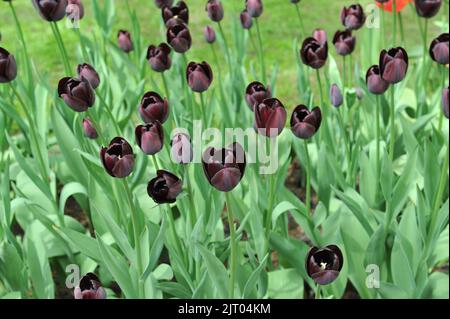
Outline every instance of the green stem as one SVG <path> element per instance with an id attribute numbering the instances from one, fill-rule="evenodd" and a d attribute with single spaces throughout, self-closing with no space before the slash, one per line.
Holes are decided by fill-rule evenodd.
<path id="1" fill-rule="evenodd" d="M 167 212 L 169 224 L 169 227 L 172 234 L 173 240 L 175 244 L 175 248 L 177 252 L 182 259 L 184 259 L 183 249 L 177 232 L 176 230 L 175 221 L 173 216 L 173 212 L 171 207 L 168 203 L 167 206 Z"/>
<path id="2" fill-rule="evenodd" d="M 381 33 L 380 40 L 381 44 L 380 46 L 380 50 L 384 48 L 386 44 L 386 36 L 385 32 L 386 28 L 386 14 L 385 10 L 382 9 L 381 12 L 382 21 L 381 22 Z M 384 4 L 381 5 L 384 7 Z"/>
<path id="3" fill-rule="evenodd" d="M 301 11 L 300 13 L 299 3 L 297 3 L 295 4 L 297 16 L 299 21 L 300 31 L 300 36 L 301 38 L 304 34 L 305 36 L 303 21 L 301 17 Z"/>
<path id="4" fill-rule="evenodd" d="M 381 139 L 380 134 L 381 136 L 380 121 L 380 115 L 381 117 L 380 110 L 381 107 L 380 102 L 380 96 L 376 94 L 376 140 L 377 138 L 376 147 L 376 184 L 377 186 L 380 181 L 380 173 L 381 168 L 380 159 L 380 147 Z M 376 188 L 378 192 L 378 187 L 376 187 Z"/>
<path id="5" fill-rule="evenodd" d="M 345 147 L 346 157 L 348 164 L 347 180 L 350 181 L 351 171 L 351 153 L 349 140 L 346 128 L 342 117 L 341 110 L 337 109 L 337 115 L 339 124 L 342 134 L 343 140 L 344 138 Z"/>
<path id="6" fill-rule="evenodd" d="M 261 77 L 264 83 L 267 84 L 266 71 L 263 46 L 261 33 L 258 20 L 260 19 L 256 17 L 255 21 L 256 25 L 257 33 L 259 48 L 259 55 L 261 71 Z"/>
<path id="7" fill-rule="evenodd" d="M 68 56 L 67 51 L 64 44 L 58 25 L 56 22 L 51 22 L 53 32 L 56 39 L 59 45 L 60 52 L 61 54 L 67 75 L 69 75 L 72 73 Z"/>
<path id="8" fill-rule="evenodd" d="M 111 120 L 116 131 L 116 134 L 120 134 L 121 131 L 119 126 L 112 113 L 105 99 L 101 94 L 97 94 L 103 106 Z"/>
<path id="9" fill-rule="evenodd" d="M 448 74 L 446 70 L 446 68 L 440 66 L 439 70 L 440 69 L 442 74 L 441 79 L 442 77 L 442 86 L 440 87 L 444 88 L 445 86 L 445 82 L 448 76 Z M 443 122 L 444 116 L 443 117 L 444 113 L 442 109 L 439 113 L 439 122 L 438 127 L 439 131 L 442 131 Z"/>
<path id="10" fill-rule="evenodd" d="M 400 30 L 401 42 L 403 46 L 405 42 L 405 37 L 404 30 L 403 19 L 401 11 L 400 13 L 399 11 L 398 15 Z"/>
<path id="11" fill-rule="evenodd" d="M 202 93 L 198 94 L 200 95 L 201 105 L 202 121 L 205 128 L 208 126 L 207 119 L 205 112 L 206 108 L 206 102 L 205 104 L 204 94 Z"/>
<path id="12" fill-rule="evenodd" d="M 229 71 L 230 73 L 230 77 L 232 77 L 233 71 L 231 57 L 229 50 L 229 46 L 228 46 L 224 31 L 220 22 L 218 22 L 219 30 L 220 33 L 225 47 L 225 52 L 228 64 Z"/>
<path id="13" fill-rule="evenodd" d="M 164 88 L 167 98 L 169 101 L 170 103 L 170 93 L 169 88 L 168 86 L 166 77 L 164 72 L 161 72 L 162 79 Z M 179 125 L 175 110 L 172 104 L 172 114 L 174 121 L 176 127 L 179 127 Z"/>
<path id="14" fill-rule="evenodd" d="M 152 155 L 151 157 L 155 170 L 158 171 L 159 169 L 158 161 L 157 160 L 156 155 Z"/>
<path id="15" fill-rule="evenodd" d="M 390 112 L 390 147 L 389 152 L 390 160 L 392 161 L 394 160 L 395 142 L 395 86 L 393 85 L 391 89 L 391 93 Z"/>
<path id="16" fill-rule="evenodd" d="M 230 245 L 231 253 L 229 263 L 230 274 L 229 291 L 229 298 L 232 299 L 234 298 L 234 293 L 236 273 L 237 263 L 237 250 L 235 228 L 234 223 L 234 219 L 230 203 L 231 203 L 229 191 L 225 193 L 227 210 L 228 220 L 230 232 Z"/>
<path id="17" fill-rule="evenodd" d="M 306 159 L 306 201 L 305 205 L 306 203 L 307 214 L 311 214 L 311 161 L 309 153 L 308 142 L 305 138 L 304 143 Z"/>
<path id="18" fill-rule="evenodd" d="M 396 1 L 393 1 L 393 36 L 393 43 L 392 47 L 396 47 L 397 33 L 397 5 Z"/>
<path id="19" fill-rule="evenodd" d="M 79 29 L 78 27 L 74 27 L 75 32 L 77 35 L 78 36 L 82 51 L 82 55 L 84 60 L 87 60 L 89 58 L 88 55 L 85 44 Z"/>
<path id="20" fill-rule="evenodd" d="M 321 286 L 317 284 L 315 291 L 315 299 L 321 299 Z"/>
<path id="21" fill-rule="evenodd" d="M 190 214 L 191 224 L 192 230 L 195 226 L 196 222 L 196 216 L 197 216 L 195 208 L 194 199 L 193 195 L 192 186 L 189 180 L 189 170 L 187 164 L 185 167 L 185 182 L 187 186 L 187 190 L 189 198 L 190 208 L 189 212 Z"/>

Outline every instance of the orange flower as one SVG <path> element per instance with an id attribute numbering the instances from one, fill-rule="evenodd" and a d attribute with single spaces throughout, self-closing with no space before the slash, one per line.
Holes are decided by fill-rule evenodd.
<path id="1" fill-rule="evenodd" d="M 379 3 L 379 2 L 375 0 L 377 6 L 386 11 L 391 12 L 393 11 L 393 1 L 395 0 L 389 0 L 388 2 L 384 3 Z M 405 8 L 409 3 L 413 2 L 413 0 L 396 0 L 396 11 L 399 12 Z"/>

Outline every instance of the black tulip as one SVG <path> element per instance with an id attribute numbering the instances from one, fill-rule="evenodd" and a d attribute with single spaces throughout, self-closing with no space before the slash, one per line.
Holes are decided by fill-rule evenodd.
<path id="1" fill-rule="evenodd" d="M 107 294 L 101 283 L 99 279 L 95 274 L 91 273 L 87 273 L 86 275 L 82 277 L 78 285 L 74 291 L 74 299 L 106 299 Z"/>
<path id="2" fill-rule="evenodd" d="M 351 54 L 354 50 L 355 49 L 356 39 L 352 34 L 351 30 L 346 30 L 344 31 L 337 31 L 334 36 L 333 41 L 336 51 L 339 55 L 344 56 Z"/>
<path id="3" fill-rule="evenodd" d="M 136 142 L 143 152 L 148 155 L 154 155 L 158 153 L 162 149 L 164 145 L 164 133 L 162 125 L 159 121 L 154 121 L 146 124 L 137 126 L 135 130 L 135 134 Z"/>
<path id="4" fill-rule="evenodd" d="M 382 78 L 380 72 L 379 66 L 377 65 L 372 65 L 368 70 L 366 74 L 366 84 L 369 91 L 373 94 L 379 95 L 385 93 L 389 87 L 389 83 Z"/>
<path id="5" fill-rule="evenodd" d="M 140 103 L 138 111 L 142 119 L 145 123 L 148 123 L 156 121 L 160 122 L 162 125 L 166 121 L 169 115 L 169 106 L 167 98 L 162 98 L 158 93 L 154 92 L 147 92 L 143 97 Z"/>
<path id="6" fill-rule="evenodd" d="M 205 9 L 207 12 L 210 19 L 215 22 L 219 22 L 223 19 L 224 15 L 224 11 L 223 6 L 220 0 L 208 0 Z"/>
<path id="7" fill-rule="evenodd" d="M 262 0 L 246 0 L 246 9 L 250 15 L 250 16 L 254 18 L 258 18 L 262 14 L 263 10 L 263 5 Z"/>
<path id="8" fill-rule="evenodd" d="M 189 135 L 182 133 L 178 133 L 172 138 L 171 143 L 171 153 L 172 159 L 175 163 L 182 164 L 187 164 L 192 162 L 193 158 L 193 150 Z"/>
<path id="9" fill-rule="evenodd" d="M 207 90 L 211 84 L 213 80 L 213 74 L 212 70 L 210 66 L 207 62 L 204 61 L 200 63 L 190 62 L 187 67 L 186 76 L 187 82 L 190 88 L 195 92 L 201 93 Z"/>
<path id="10" fill-rule="evenodd" d="M 435 16 L 439 11 L 440 8 L 442 4 L 442 0 L 414 0 L 417 14 L 421 17 L 426 18 L 431 18 Z"/>
<path id="11" fill-rule="evenodd" d="M 90 139 L 96 139 L 98 138 L 98 134 L 90 118 L 85 118 L 82 123 L 85 136 L 89 138 Z"/>
<path id="12" fill-rule="evenodd" d="M 167 204 L 174 203 L 177 197 L 182 191 L 182 181 L 175 175 L 167 171 L 163 170 L 157 170 L 157 176 L 148 183 L 147 190 L 148 195 L 153 199 L 155 203 L 160 204 Z"/>
<path id="13" fill-rule="evenodd" d="M 260 104 L 255 104 L 254 109 L 254 126 L 258 133 L 264 135 L 268 137 L 274 137 L 280 135 L 284 128 L 286 121 L 287 115 L 286 110 L 284 106 L 281 101 L 275 98 L 269 98 L 264 100 Z"/>
<path id="14" fill-rule="evenodd" d="M 183 53 L 187 52 L 190 48 L 192 43 L 192 39 L 189 30 L 187 26 L 183 24 L 178 24 L 168 28 L 167 33 L 167 41 L 171 46 L 175 52 L 179 53 Z"/>
<path id="15" fill-rule="evenodd" d="M 97 72 L 94 68 L 94 67 L 86 63 L 78 65 L 77 70 L 77 71 L 79 78 L 86 79 L 90 84 L 94 90 L 99 86 L 100 82 L 100 78 Z"/>
<path id="16" fill-rule="evenodd" d="M 185 2 L 184 1 L 180 1 L 175 4 L 175 6 L 169 7 L 164 7 L 162 10 L 162 16 L 165 23 L 168 28 L 177 24 L 186 24 L 186 26 L 189 22 L 189 10 Z"/>
<path id="17" fill-rule="evenodd" d="M 171 59 L 170 55 L 171 51 L 170 47 L 165 43 L 161 43 L 159 46 L 151 45 L 148 47 L 147 54 L 147 59 L 152 69 L 157 72 L 163 72 L 170 69 L 171 65 Z"/>
<path id="18" fill-rule="evenodd" d="M 294 110 L 292 114 L 290 123 L 291 125 L 291 129 L 295 136 L 301 139 L 308 139 L 312 137 L 319 129 L 322 121 L 321 111 L 319 107 L 314 108 L 310 112 L 305 105 L 298 105 Z"/>
<path id="19" fill-rule="evenodd" d="M 244 29 L 249 29 L 252 27 L 253 23 L 253 19 L 246 9 L 241 12 L 240 17 L 241 24 Z"/>
<path id="20" fill-rule="evenodd" d="M 204 37 L 206 42 L 210 44 L 214 43 L 216 39 L 216 35 L 214 29 L 210 26 L 206 26 L 204 30 Z"/>
<path id="21" fill-rule="evenodd" d="M 41 17 L 48 21 L 53 22 L 59 21 L 65 17 L 66 13 L 66 8 L 68 4 L 67 0 L 32 0 L 34 5 Z"/>
<path id="22" fill-rule="evenodd" d="M 391 84 L 395 84 L 401 81 L 405 78 L 408 68 L 408 54 L 403 48 L 399 47 L 397 48 L 393 48 L 387 51 L 383 50 L 380 55 L 380 63 L 379 61 L 380 73 L 384 80 Z"/>
<path id="23" fill-rule="evenodd" d="M 95 102 L 95 94 L 92 87 L 88 81 L 84 78 L 80 79 L 76 78 L 64 77 L 66 78 L 61 79 L 58 86 L 58 91 L 59 97 L 63 99 L 68 106 L 77 112 L 84 112 L 88 110 L 88 108 L 93 106 Z"/>
<path id="24" fill-rule="evenodd" d="M 340 89 L 337 85 L 338 84 L 332 84 L 330 88 L 330 98 L 331 102 L 334 107 L 340 107 L 343 103 L 343 96 Z"/>
<path id="25" fill-rule="evenodd" d="M 134 166 L 135 161 L 133 151 L 130 145 L 124 138 L 120 137 L 115 137 L 110 143 L 108 147 L 102 147 L 100 153 L 100 157 L 104 167 L 107 173 L 113 177 L 118 178 L 124 178 L 128 176 L 132 173 Z"/>
<path id="26" fill-rule="evenodd" d="M 158 8 L 171 7 L 173 3 L 173 0 L 155 0 L 155 4 Z"/>
<path id="27" fill-rule="evenodd" d="M 438 37 L 434 39 L 431 43 L 429 51 L 431 58 L 435 61 L 440 64 L 446 65 L 449 64 L 449 33 L 443 33 Z"/>
<path id="28" fill-rule="evenodd" d="M 120 30 L 118 33 L 118 45 L 120 49 L 126 53 L 130 53 L 134 48 L 130 32 L 129 32 L 125 30 Z"/>
<path id="29" fill-rule="evenodd" d="M 16 61 L 13 55 L 9 53 L 6 49 L 0 47 L 0 83 L 7 83 L 12 81 L 16 78 L 17 74 L 17 66 Z"/>
<path id="30" fill-rule="evenodd" d="M 318 40 L 313 37 L 309 37 L 304 40 L 300 53 L 301 58 L 303 63 L 311 67 L 311 68 L 318 69 L 324 66 L 327 60 L 328 56 L 328 46 L 327 42 L 323 43 L 319 42 Z"/>
<path id="31" fill-rule="evenodd" d="M 254 111 L 254 107 L 259 104 L 263 102 L 264 100 L 272 97 L 271 94 L 270 88 L 269 86 L 265 87 L 262 83 L 256 81 L 249 84 L 246 89 L 246 100 L 247 104 L 251 110 L 252 111 Z"/>
<path id="32" fill-rule="evenodd" d="M 84 16 L 84 8 L 83 3 L 79 0 L 68 0 L 68 4 L 66 10 L 66 14 L 68 18 L 72 20 L 72 22 L 76 21 L 77 20 L 81 20 Z"/>
<path id="33" fill-rule="evenodd" d="M 343 266 L 344 259 L 341 250 L 335 245 L 330 245 L 324 248 L 319 248 L 315 247 L 311 248 L 307 255 L 306 260 L 306 266 L 307 274 L 319 285 L 327 285 L 331 283 L 336 280 Z"/>
<path id="34" fill-rule="evenodd" d="M 355 4 L 348 7 L 344 7 L 341 12 L 341 21 L 344 26 L 348 29 L 351 30 L 355 30 L 359 29 L 364 25 L 366 17 L 365 16 L 362 6 L 358 4 Z"/>

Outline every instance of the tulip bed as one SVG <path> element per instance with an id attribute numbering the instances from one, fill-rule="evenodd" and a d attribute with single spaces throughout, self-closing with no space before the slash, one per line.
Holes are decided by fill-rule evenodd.
<path id="1" fill-rule="evenodd" d="M 34 12 L 48 23 L 58 59 L 56 82 L 33 61 L 38 52 L 30 51 L 26 39 L 34 36 L 24 32 L 13 1 L 4 0 L 0 7 L 12 16 L 17 37 L 16 49 L 0 46 L 0 298 L 74 298 L 78 299 L 149 298 L 293 298 L 449 298 L 448 257 L 449 253 L 448 196 L 449 65 L 448 0 L 373 1 L 372 12 L 350 1 L 340 1 L 342 11 L 335 16 L 342 26 L 332 37 L 317 25 L 304 25 L 303 1 L 284 1 L 286 19 L 295 19 L 298 26 L 292 33 L 292 54 L 287 57 L 297 80 L 286 80 L 266 54 L 272 35 L 262 31 L 260 19 L 266 14 L 263 0 L 242 0 L 241 12 L 225 11 L 220 0 L 191 1 L 156 0 L 152 20 L 159 21 L 152 44 L 144 36 L 137 9 L 124 0 L 124 7 L 132 28 L 125 30 L 114 23 L 117 9 L 115 1 L 29 0 Z M 404 11 L 413 11 L 421 33 L 413 44 L 406 41 Z M 75 53 L 67 50 L 67 41 L 59 31 L 67 21 L 77 42 Z M 201 38 L 191 32 L 190 26 L 201 14 L 210 20 Z M 202 41 L 210 59 L 193 60 L 189 52 Z M 88 18 L 96 22 L 87 33 L 76 24 Z M 294 86 L 297 94 L 284 99 L 277 93 Z M 223 21 L 230 19 L 230 28 L 223 28 Z"/>

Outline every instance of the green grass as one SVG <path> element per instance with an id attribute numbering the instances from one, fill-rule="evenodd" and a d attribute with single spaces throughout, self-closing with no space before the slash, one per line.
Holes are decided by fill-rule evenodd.
<path id="1" fill-rule="evenodd" d="M 295 84 L 296 74 L 295 59 L 299 59 L 298 54 L 294 55 L 292 47 L 294 39 L 299 38 L 299 24 L 294 5 L 288 0 L 264 0 L 265 9 L 260 21 L 262 32 L 266 62 L 269 67 L 269 72 L 274 66 L 279 65 L 278 83 L 278 96 L 290 103 L 296 103 L 297 92 Z M 63 66 L 60 59 L 58 50 L 48 23 L 39 17 L 32 5 L 31 1 L 14 1 L 28 44 L 30 53 L 38 71 L 43 74 L 48 74 L 53 84 L 64 75 Z M 308 35 L 316 28 L 323 28 L 327 31 L 330 43 L 335 30 L 342 29 L 339 18 L 341 7 L 359 1 L 337 0 L 305 0 L 300 3 L 305 27 L 305 31 Z M 203 27 L 212 23 L 208 18 L 204 9 L 205 0 L 187 0 L 190 10 L 191 21 L 190 26 L 193 39 L 193 46 L 189 53 L 189 59 L 213 61 L 212 55 L 203 38 Z M 129 0 L 130 6 L 136 10 L 146 44 L 159 43 L 166 40 L 161 37 L 160 28 L 160 11 L 151 0 Z M 7 2 L 1 1 L 0 6 L 0 31 L 2 35 L 1 45 L 16 54 L 20 47 L 13 20 Z M 406 8 L 403 12 L 403 19 L 405 24 L 406 44 L 406 49 L 410 50 L 421 43 L 420 35 L 414 11 L 410 8 Z M 227 0 L 223 1 L 225 8 L 225 18 L 223 22 L 225 32 L 230 33 L 232 19 L 238 20 L 240 11 L 244 8 L 245 0 Z M 132 29 L 124 0 L 116 1 L 116 21 L 111 40 L 115 42 L 116 31 L 120 29 Z M 77 37 L 73 31 L 66 28 L 64 22 L 60 22 L 60 27 L 73 64 L 83 62 L 77 58 Z M 86 13 L 84 18 L 81 22 L 81 33 L 86 34 L 92 33 L 97 27 L 92 15 L 90 1 L 85 1 Z M 258 63 L 257 54 L 249 44 L 249 63 Z M 439 28 L 432 24 L 430 28 L 430 37 L 438 34 Z M 361 0 L 360 3 L 365 7 L 375 1 L 369 0 Z M 364 30 L 359 30 L 356 35 L 362 37 Z M 330 51 L 334 55 L 334 49 L 331 44 Z M 386 18 L 390 22 L 390 14 Z M 432 21 L 441 20 L 437 18 Z"/>

